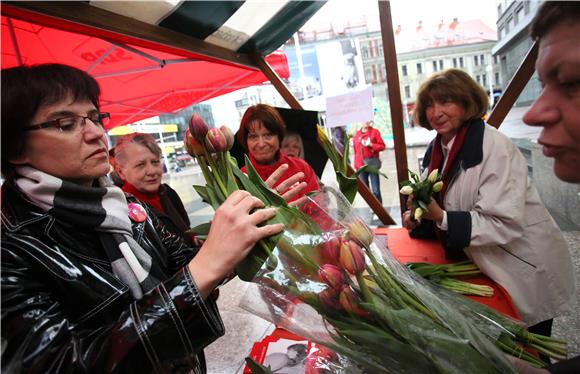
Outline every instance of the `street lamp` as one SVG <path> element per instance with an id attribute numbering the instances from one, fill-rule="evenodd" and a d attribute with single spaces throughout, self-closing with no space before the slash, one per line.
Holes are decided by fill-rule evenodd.
<path id="1" fill-rule="evenodd" d="M 488 76 L 489 90 L 489 102 L 490 108 L 492 107 L 494 102 L 493 83 L 493 67 L 491 61 L 490 62 L 486 67 L 486 71 Z"/>

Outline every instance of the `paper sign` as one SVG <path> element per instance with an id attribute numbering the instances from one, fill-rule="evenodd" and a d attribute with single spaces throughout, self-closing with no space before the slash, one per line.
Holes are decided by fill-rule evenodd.
<path id="1" fill-rule="evenodd" d="M 326 127 L 331 127 L 342 126 L 353 123 L 358 123 L 373 120 L 373 112 L 371 87 L 369 86 L 362 90 L 349 92 L 349 93 L 337 96 L 327 98 L 326 123 Z"/>

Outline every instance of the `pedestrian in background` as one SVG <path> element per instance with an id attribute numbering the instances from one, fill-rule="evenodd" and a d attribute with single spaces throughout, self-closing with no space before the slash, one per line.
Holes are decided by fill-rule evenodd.
<path id="1" fill-rule="evenodd" d="M 381 166 L 381 163 L 379 153 L 385 149 L 385 144 L 379 131 L 373 127 L 373 121 L 366 121 L 353 137 L 354 155 L 354 163 L 355 169 L 359 169 L 364 165 L 370 165 L 379 170 Z M 382 198 L 380 188 L 380 183 L 379 174 L 375 172 L 361 172 L 360 176 L 365 184 L 369 187 L 369 179 L 370 179 L 372 191 L 376 198 L 382 203 Z"/>

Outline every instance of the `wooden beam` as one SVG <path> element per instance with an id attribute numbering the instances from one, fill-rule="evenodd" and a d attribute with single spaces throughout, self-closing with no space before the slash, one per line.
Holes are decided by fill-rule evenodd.
<path id="1" fill-rule="evenodd" d="M 6 15 L 11 17 L 73 32 L 80 33 L 108 40 L 135 45 L 147 48 L 155 48 L 166 52 L 193 57 L 206 57 L 206 60 L 259 69 L 247 54 L 238 53 L 225 48 L 213 45 L 199 39 L 161 27 L 143 22 L 90 5 L 84 2 L 74 1 L 15 1 L 8 4 L 4 2 L 1 8 L 2 15 Z"/>
<path id="2" fill-rule="evenodd" d="M 398 69 L 390 5 L 389 1 L 378 1 L 382 40 L 383 42 L 384 58 L 387 76 L 387 84 L 391 115 L 394 143 L 395 156 L 397 172 L 397 186 L 400 186 L 402 182 L 409 179 L 408 174 L 407 152 L 403 122 L 403 112 L 398 73 Z M 400 200 L 401 216 L 406 209 L 406 196 L 399 195 Z"/>
<path id="3" fill-rule="evenodd" d="M 280 94 L 293 109 L 298 109 L 303 110 L 302 106 L 296 97 L 292 93 L 285 84 L 262 56 L 254 53 L 253 57 L 256 63 L 271 82 Z M 359 178 L 357 178 L 357 186 L 360 194 L 383 224 L 388 225 L 397 224 L 377 199 L 367 185 Z M 355 172 L 349 165 L 347 172 L 349 176 Z"/>
<path id="4" fill-rule="evenodd" d="M 487 122 L 496 128 L 500 126 L 507 115 L 512 108 L 515 102 L 532 76 L 535 70 L 535 64 L 538 52 L 538 44 L 536 40 L 533 44 L 504 91 L 488 119 Z"/>

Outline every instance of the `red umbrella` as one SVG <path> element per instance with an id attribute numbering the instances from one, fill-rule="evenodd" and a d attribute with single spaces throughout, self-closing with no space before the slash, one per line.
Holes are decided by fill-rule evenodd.
<path id="1" fill-rule="evenodd" d="M 259 71 L 246 67 L 215 61 L 202 56 L 174 54 L 170 51 L 143 47 L 143 41 L 138 42 L 139 46 L 117 39 L 107 40 L 85 34 L 66 31 L 40 24 L 20 20 L 2 15 L 2 69 L 23 64 L 62 63 L 71 65 L 88 72 L 97 79 L 102 89 L 101 102 L 102 110 L 111 113 L 110 128 L 161 114 L 172 113 L 185 107 L 242 88 L 266 82 L 267 78 Z M 274 52 L 265 59 L 283 79 L 290 74 L 286 57 L 282 52 Z M 87 33 L 86 29 L 78 31 Z M 53 19 L 50 24 L 54 27 Z"/>

